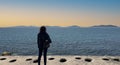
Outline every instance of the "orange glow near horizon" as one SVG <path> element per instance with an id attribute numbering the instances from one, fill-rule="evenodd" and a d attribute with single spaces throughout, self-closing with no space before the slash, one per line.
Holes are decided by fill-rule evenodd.
<path id="1" fill-rule="evenodd" d="M 0 12 L 0 27 L 18 26 L 39 26 L 43 25 L 52 26 L 69 26 L 76 25 L 86 27 L 96 25 L 115 25 L 120 26 L 120 16 L 118 13 L 117 15 L 112 13 L 107 12 L 103 12 L 91 11 L 92 10 L 88 11 L 84 11 L 80 10 L 81 11 L 64 10 L 50 9 L 49 11 L 49 8 L 47 9 L 42 8 L 44 9 L 32 9 L 26 8 L 28 9 L 22 8 L 9 8 L 3 7 Z"/>

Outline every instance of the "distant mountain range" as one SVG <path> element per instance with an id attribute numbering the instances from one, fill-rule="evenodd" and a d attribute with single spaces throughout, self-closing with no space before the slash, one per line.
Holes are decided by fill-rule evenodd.
<path id="1" fill-rule="evenodd" d="M 111 25 L 99 25 L 95 26 L 91 26 L 94 27 L 117 27 L 119 26 Z"/>
<path id="2" fill-rule="evenodd" d="M 111 25 L 97 25 L 95 26 L 87 27 L 88 28 L 105 28 L 114 27 L 114 28 L 119 26 Z M 84 27 L 76 26 L 78 25 L 75 25 L 71 26 L 64 27 L 56 26 L 47 26 L 45 27 L 52 28 L 84 28 Z M 36 26 L 14 26 L 12 27 L 0 27 L 1 28 L 39 28 Z M 85 28 L 86 28 L 86 27 L 85 27 Z"/>

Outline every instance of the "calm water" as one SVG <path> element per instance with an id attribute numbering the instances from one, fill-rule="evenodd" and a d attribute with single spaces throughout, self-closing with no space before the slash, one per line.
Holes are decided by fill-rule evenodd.
<path id="1" fill-rule="evenodd" d="M 69 27 L 64 27 L 66 28 L 58 27 L 48 27 L 48 32 L 51 37 L 51 38 L 53 42 L 51 45 L 51 46 L 48 51 L 48 54 L 53 55 L 120 55 L 120 28 L 87 28 Z M 16 28 L 0 28 L 0 53 L 5 52 L 3 51 L 8 51 L 14 53 L 16 55 L 38 55 L 38 50 L 36 41 L 37 35 L 39 29 L 36 27 L 25 27 L 19 28 L 20 27 Z"/>

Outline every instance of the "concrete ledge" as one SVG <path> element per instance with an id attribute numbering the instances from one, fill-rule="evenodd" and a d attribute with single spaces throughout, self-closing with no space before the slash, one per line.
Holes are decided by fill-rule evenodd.
<path id="1" fill-rule="evenodd" d="M 47 60 L 47 65 L 120 65 L 120 56 L 48 56 L 48 60 L 47 58 L 48 62 Z M 37 56 L 0 56 L 0 65 L 37 65 Z M 45 65 L 43 63 L 43 58 L 42 56 L 41 65 Z"/>

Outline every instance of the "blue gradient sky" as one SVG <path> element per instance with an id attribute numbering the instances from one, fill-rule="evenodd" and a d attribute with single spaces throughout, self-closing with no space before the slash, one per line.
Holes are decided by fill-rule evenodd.
<path id="1" fill-rule="evenodd" d="M 68 26 L 72 25 L 87 26 L 98 25 L 105 24 L 103 25 L 111 24 L 120 26 L 120 0 L 0 0 L 0 19 L 0 25 L 1 27 L 12 26 L 17 26 L 21 25 L 30 26 L 39 26 L 43 25 L 56 26 Z"/>

